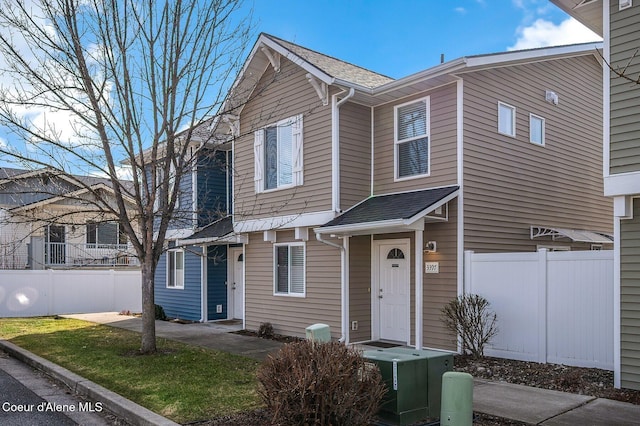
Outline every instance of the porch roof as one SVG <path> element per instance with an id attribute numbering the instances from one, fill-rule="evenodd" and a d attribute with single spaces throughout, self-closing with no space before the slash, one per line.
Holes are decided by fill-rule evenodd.
<path id="1" fill-rule="evenodd" d="M 416 191 L 382 195 L 377 195 L 369 197 L 329 222 L 315 229 L 316 234 L 350 234 L 367 233 L 372 231 L 383 232 L 399 232 L 420 229 L 423 225 L 423 219 L 428 214 L 457 196 L 460 186 L 455 185 Z"/>
<path id="2" fill-rule="evenodd" d="M 233 224 L 232 217 L 230 215 L 217 220 L 203 227 L 198 231 L 187 237 L 177 241 L 176 245 L 182 246 L 189 245 L 195 245 L 221 243 L 227 244 L 227 243 L 232 242 L 229 237 L 233 235 Z"/>

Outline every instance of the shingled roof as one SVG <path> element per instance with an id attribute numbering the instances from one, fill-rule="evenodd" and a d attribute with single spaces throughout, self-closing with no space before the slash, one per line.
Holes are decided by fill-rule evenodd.
<path id="1" fill-rule="evenodd" d="M 382 223 L 388 221 L 399 221 L 415 219 L 421 213 L 427 214 L 429 208 L 436 205 L 441 201 L 456 193 L 459 187 L 455 185 L 451 186 L 394 194 L 373 196 L 363 201 L 329 222 L 323 225 L 319 229 L 328 228 L 343 227 L 354 225 Z"/>
<path id="2" fill-rule="evenodd" d="M 263 35 L 319 69 L 325 73 L 335 78 L 356 84 L 371 89 L 385 84 L 395 80 L 394 79 L 352 64 L 289 42 L 268 34 Z"/>
<path id="3" fill-rule="evenodd" d="M 192 244 L 201 243 L 207 241 L 211 242 L 228 235 L 233 232 L 233 227 L 232 216 L 227 216 L 217 220 L 207 225 L 198 231 L 188 237 L 183 239 L 182 242 Z"/>

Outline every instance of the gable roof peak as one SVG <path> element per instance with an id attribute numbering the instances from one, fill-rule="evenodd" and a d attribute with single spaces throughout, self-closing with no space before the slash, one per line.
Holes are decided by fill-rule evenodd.
<path id="1" fill-rule="evenodd" d="M 319 52 L 266 33 L 261 33 L 258 42 L 269 45 L 283 53 L 282 50 L 290 53 L 293 57 L 288 59 L 298 58 L 310 65 L 318 71 L 334 79 L 355 84 L 370 89 L 386 84 L 395 80 L 387 76 Z"/>

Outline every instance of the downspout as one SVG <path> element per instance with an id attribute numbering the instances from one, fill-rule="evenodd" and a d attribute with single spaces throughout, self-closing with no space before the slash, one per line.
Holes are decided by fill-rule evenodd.
<path id="1" fill-rule="evenodd" d="M 348 265 L 347 258 L 348 237 L 344 237 L 342 245 L 331 242 L 323 239 L 322 234 L 315 232 L 316 240 L 320 242 L 340 250 L 341 254 L 341 335 L 339 342 L 343 343 L 347 341 L 348 325 L 348 278 L 346 266 Z"/>
<path id="2" fill-rule="evenodd" d="M 340 106 L 343 104 L 355 94 L 355 90 L 351 88 L 345 97 L 338 101 L 339 94 L 334 94 L 332 97 L 332 211 L 336 212 L 340 212 L 340 163 L 339 138 L 340 134 L 339 111 Z"/>

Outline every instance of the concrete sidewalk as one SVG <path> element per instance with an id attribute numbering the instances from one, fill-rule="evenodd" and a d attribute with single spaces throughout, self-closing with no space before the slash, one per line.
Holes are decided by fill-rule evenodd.
<path id="1" fill-rule="evenodd" d="M 640 406 L 627 403 L 592 397 L 498 382 L 474 380 L 474 411 L 529 424 L 554 426 L 565 425 L 640 425 Z M 229 332 L 241 329 L 241 324 L 231 322 L 180 324 L 163 321 L 156 321 L 156 336 L 250 357 L 261 361 L 270 353 L 275 351 L 282 345 L 278 342 L 234 334 Z M 141 332 L 141 318 L 121 316 L 116 313 L 101 313 L 97 314 L 65 315 L 69 317 Z M 0 348 L 5 343 L 0 340 Z M 66 384 L 70 379 L 62 379 Z M 87 381 L 81 378 L 74 380 Z M 144 424 L 159 424 L 150 422 Z"/>

